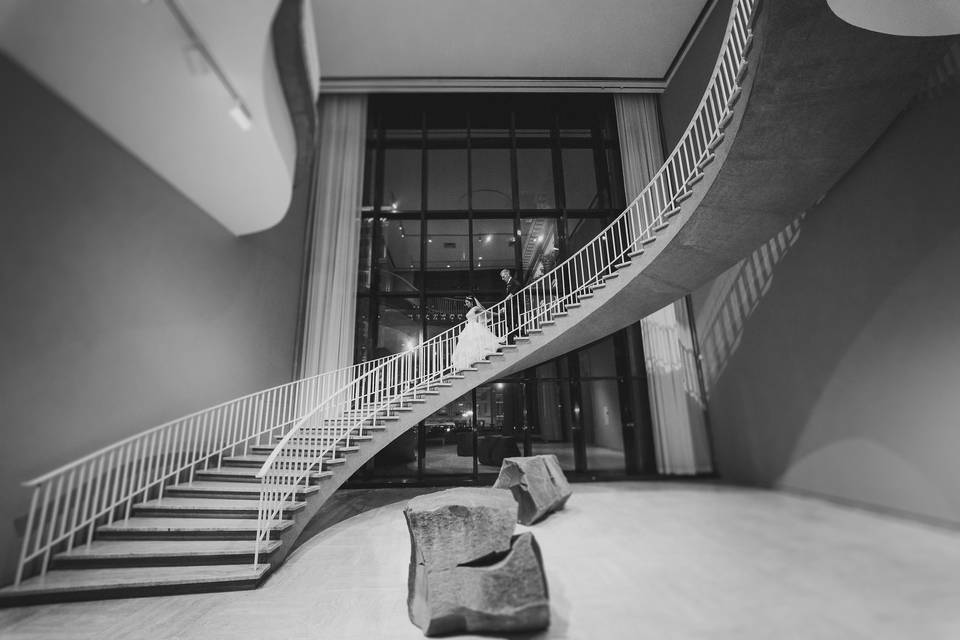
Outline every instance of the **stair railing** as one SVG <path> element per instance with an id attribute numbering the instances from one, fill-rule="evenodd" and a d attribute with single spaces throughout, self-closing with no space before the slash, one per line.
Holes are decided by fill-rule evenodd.
<path id="1" fill-rule="evenodd" d="M 648 185 L 612 223 L 572 256 L 512 296 L 485 310 L 483 319 L 503 341 L 526 341 L 583 303 L 658 237 L 680 211 L 680 204 L 692 195 L 692 188 L 703 176 L 704 167 L 714 159 L 714 152 L 733 116 L 733 107 L 741 93 L 741 83 L 748 69 L 747 57 L 753 38 L 751 26 L 760 0 L 734 0 L 722 47 L 706 91 L 693 117 L 680 140 Z M 364 435 L 364 428 L 405 409 L 405 404 L 459 374 L 451 360 L 463 322 L 405 352 L 370 362 L 374 366 L 323 400 L 295 424 L 274 449 L 256 476 L 262 481 L 256 541 L 266 540 L 275 524 L 283 517 L 283 503 L 293 499 L 297 489 L 307 490 L 316 474 L 324 473 L 324 461 L 337 457 L 338 448 L 350 446 L 353 437 Z M 254 566 L 259 566 L 259 552 L 255 551 Z"/>
<path id="2" fill-rule="evenodd" d="M 41 574 L 46 573 L 53 553 L 91 542 L 97 526 L 129 518 L 133 505 L 164 496 L 164 488 L 174 483 L 193 480 L 195 472 L 218 467 L 225 456 L 246 454 L 252 445 L 272 444 L 274 435 L 284 433 L 325 398 L 375 367 L 377 363 L 363 363 L 291 382 L 241 397 L 185 416 L 129 437 L 24 483 L 32 492 L 15 580 L 17 585 L 36 563 Z"/>

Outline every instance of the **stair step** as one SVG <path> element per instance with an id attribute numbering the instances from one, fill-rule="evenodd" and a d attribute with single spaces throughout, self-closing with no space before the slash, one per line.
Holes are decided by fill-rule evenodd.
<path id="1" fill-rule="evenodd" d="M 261 466 L 273 450 L 272 446 L 258 445 L 251 448 L 254 453 L 243 457 L 250 459 L 252 465 L 253 456 L 262 459 Z M 286 448 L 291 451 L 301 451 L 312 454 L 320 451 L 323 447 L 318 444 L 304 444 L 296 446 L 297 442 L 292 444 L 289 441 Z M 358 440 L 365 441 L 372 440 L 372 436 L 361 436 L 359 437 L 352 437 L 351 440 Z"/>
<path id="2" fill-rule="evenodd" d="M 629 254 L 629 257 L 634 258 L 641 256 L 644 252 L 645 251 L 641 248 L 634 251 Z"/>
<path id="3" fill-rule="evenodd" d="M 583 305 L 580 303 L 570 303 L 565 306 L 569 309 L 574 309 L 579 308 Z"/>
<path id="4" fill-rule="evenodd" d="M 0 589 L 0 604 L 7 606 L 71 600 L 83 600 L 194 592 L 217 591 L 255 588 L 270 569 L 267 563 L 253 569 L 252 564 L 158 567 L 138 567 L 91 569 L 82 571 L 70 570 L 56 570 L 25 580 L 19 585 Z"/>
<path id="5" fill-rule="evenodd" d="M 612 272 L 603 276 L 605 280 L 613 279 L 619 277 L 620 274 L 616 272 Z"/>
<path id="6" fill-rule="evenodd" d="M 652 243 L 656 241 L 656 237 L 655 236 L 651 236 L 642 240 L 642 244 L 647 245 Z"/>
<path id="7" fill-rule="evenodd" d="M 653 228 L 654 233 L 658 233 L 666 229 L 669 227 L 669 222 L 662 222 L 661 224 Z"/>
<path id="8" fill-rule="evenodd" d="M 173 496 L 148 501 L 134 506 L 132 512 L 138 516 L 151 516 L 170 517 L 199 515 L 207 517 L 256 517 L 260 503 L 258 499 L 217 499 Z M 284 513 L 289 515 L 302 509 L 306 506 L 306 502 L 285 502 L 282 506 Z"/>
<path id="9" fill-rule="evenodd" d="M 199 479 L 233 481 L 255 483 L 259 484 L 261 481 L 256 476 L 259 470 L 258 468 L 246 467 L 222 467 L 218 469 L 211 469 L 204 471 L 195 473 L 195 477 Z M 311 472 L 309 475 L 311 482 L 316 482 L 332 475 L 332 473 L 327 471 Z M 295 477 L 301 474 L 295 471 L 277 470 L 272 475 L 283 477 Z"/>
<path id="10" fill-rule="evenodd" d="M 742 83 L 746 75 L 749 68 L 749 63 L 744 59 L 741 63 L 736 75 L 736 82 L 738 85 Z"/>
<path id="11" fill-rule="evenodd" d="M 589 299 L 594 297 L 594 293 L 584 293 L 579 296 L 580 299 Z"/>
<path id="12" fill-rule="evenodd" d="M 697 168 L 702 172 L 704 168 L 713 161 L 716 157 L 714 153 L 709 153 L 697 163 Z M 722 139 L 722 133 L 721 136 Z"/>
<path id="13" fill-rule="evenodd" d="M 622 262 L 616 265 L 617 269 L 622 269 L 631 266 L 632 262 L 626 261 L 628 262 Z"/>
<path id="14" fill-rule="evenodd" d="M 252 498 L 259 499 L 260 495 L 261 483 L 254 483 L 204 480 L 196 480 L 192 482 L 170 486 L 165 489 L 166 496 L 203 497 L 208 497 L 233 499 Z M 293 495 L 298 498 L 303 498 L 320 490 L 318 485 L 310 485 L 306 487 L 299 485 L 293 489 Z M 290 490 L 288 486 L 273 486 L 277 489 Z"/>
<path id="15" fill-rule="evenodd" d="M 731 108 L 735 105 L 739 98 L 742 92 L 742 88 L 738 85 L 733 91 L 727 101 L 727 107 Z"/>
<path id="16" fill-rule="evenodd" d="M 711 152 L 715 150 L 718 145 L 722 142 L 724 138 L 724 132 L 719 132 L 708 144 L 708 148 Z"/>
<path id="17" fill-rule="evenodd" d="M 679 193 L 675 199 L 675 204 L 681 203 L 691 197 L 693 194 L 692 190 L 687 189 L 680 193 Z"/>
<path id="18" fill-rule="evenodd" d="M 95 540 L 88 546 L 84 545 L 58 554 L 53 558 L 54 568 L 83 568 L 113 566 L 148 566 L 214 564 L 252 562 L 255 549 L 259 548 L 261 560 L 283 544 L 278 540 L 267 540 L 256 543 L 252 540 Z"/>
<path id="19" fill-rule="evenodd" d="M 321 448 L 327 448 L 322 445 L 318 446 L 317 437 L 303 436 L 305 437 L 294 437 L 287 441 L 287 446 L 294 450 L 313 450 L 315 452 Z M 349 446 L 339 445 L 330 450 L 334 457 L 338 457 L 337 454 L 341 454 L 354 453 L 359 451 L 359 446 L 353 445 Z M 305 446 L 311 448 L 305 449 Z M 267 460 L 264 457 L 264 462 Z M 289 456 L 284 457 L 289 458 Z"/>
<path id="20" fill-rule="evenodd" d="M 97 539 L 126 539 L 137 538 L 186 539 L 197 538 L 252 539 L 256 533 L 258 522 L 256 518 L 199 518 L 177 517 L 133 517 L 125 521 L 120 521 L 98 527 L 96 533 Z M 276 535 L 294 525 L 293 520 L 272 520 L 270 524 L 270 533 Z"/>
<path id="21" fill-rule="evenodd" d="M 674 207 L 664 212 L 663 217 L 664 219 L 668 219 L 673 217 L 678 214 L 682 210 L 678 207 Z"/>
<path id="22" fill-rule="evenodd" d="M 570 314 L 567 312 L 557 312 L 553 313 L 553 318 L 560 318 L 568 316 Z M 568 309 L 571 306 L 573 305 L 568 305 Z"/>
<path id="23" fill-rule="evenodd" d="M 504 352 L 514 351 L 517 349 L 516 345 L 511 345 L 505 344 L 500 346 L 501 351 Z"/>
<path id="24" fill-rule="evenodd" d="M 224 464 L 229 462 L 231 467 L 253 467 L 259 469 L 270 456 L 269 450 L 262 453 L 245 456 L 236 456 L 232 458 L 224 458 Z M 286 461 L 305 460 L 312 459 L 312 456 L 299 456 L 283 455 L 276 458 L 279 460 Z M 296 448 L 295 451 L 299 451 L 315 453 L 321 450 L 320 447 L 312 447 L 309 449 Z M 351 440 L 358 440 L 362 438 L 365 440 L 373 440 L 372 436 L 359 436 Z M 285 449 L 285 453 L 290 453 L 289 449 Z"/>
<path id="25" fill-rule="evenodd" d="M 700 171 L 687 181 L 686 188 L 689 189 L 698 183 L 704 178 L 704 174 Z"/>

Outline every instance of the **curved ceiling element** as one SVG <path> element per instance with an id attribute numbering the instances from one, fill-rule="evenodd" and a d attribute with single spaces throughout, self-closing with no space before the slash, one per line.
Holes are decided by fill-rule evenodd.
<path id="1" fill-rule="evenodd" d="M 881 33 L 903 36 L 936 36 L 960 34 L 960 0 L 925 0 L 921 2 L 914 0 L 826 0 L 829 7 L 839 18 L 857 27 Z"/>
<path id="2" fill-rule="evenodd" d="M 286 213 L 291 195 L 296 143 L 273 58 L 270 26 L 280 0 L 232 0 L 228 5 L 197 0 L 179 0 L 178 4 L 251 115 L 252 127 L 244 132 L 228 113 L 233 105 L 228 91 L 193 46 L 166 3 L 160 0 L 87 0 L 81 3 L 58 0 L 7 0 L 0 5 L 0 48 L 27 70 L 235 235 L 264 231 L 279 222 Z"/>
<path id="3" fill-rule="evenodd" d="M 472 78 L 649 79 L 662 80 L 700 14 L 708 4 L 707 0 L 554 0 L 405 0 L 311 0 L 324 82 L 350 78 Z"/>

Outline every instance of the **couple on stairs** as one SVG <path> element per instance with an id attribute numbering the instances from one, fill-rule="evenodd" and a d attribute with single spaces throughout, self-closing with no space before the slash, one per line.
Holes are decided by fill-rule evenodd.
<path id="1" fill-rule="evenodd" d="M 481 303 L 474 297 L 467 297 L 464 302 L 469 308 L 466 315 L 466 324 L 459 334 L 452 356 L 452 365 L 455 371 L 459 371 L 470 368 L 473 363 L 483 360 L 488 356 L 497 352 L 500 346 L 505 343 L 512 344 L 517 327 L 520 313 L 520 305 L 508 303 L 504 310 L 487 312 Z M 506 285 L 506 295 L 504 299 L 509 301 L 523 286 L 519 279 L 513 277 L 509 269 L 504 269 L 499 273 Z M 498 336 L 488 327 L 488 320 L 492 315 L 503 316 L 504 336 Z"/>

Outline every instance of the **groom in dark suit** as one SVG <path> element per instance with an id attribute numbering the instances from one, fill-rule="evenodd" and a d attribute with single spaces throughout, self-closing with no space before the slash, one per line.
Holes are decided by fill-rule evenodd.
<path id="1" fill-rule="evenodd" d="M 522 335 L 520 328 L 520 322 L 524 311 L 522 297 L 516 301 L 510 302 L 511 298 L 520 292 L 523 287 L 523 283 L 519 279 L 514 277 L 509 269 L 503 269 L 500 273 L 501 278 L 506 283 L 505 298 L 507 307 L 506 314 L 507 344 L 513 344 L 517 335 Z"/>

